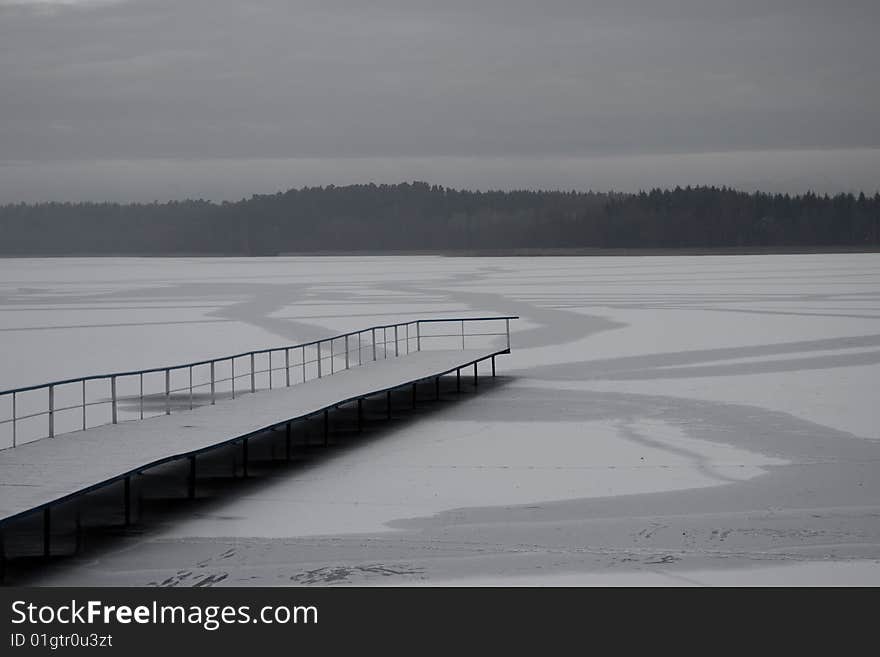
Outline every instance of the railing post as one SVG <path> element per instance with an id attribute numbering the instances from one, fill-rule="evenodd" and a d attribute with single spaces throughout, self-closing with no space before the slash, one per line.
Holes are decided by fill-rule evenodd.
<path id="1" fill-rule="evenodd" d="M 117 401 L 116 380 L 116 376 L 111 376 L 111 386 L 112 408 L 112 423 L 117 425 Z"/>
<path id="2" fill-rule="evenodd" d="M 383 327 L 383 359 L 387 359 L 387 351 L 388 353 L 387 344 L 388 339 L 387 332 L 387 327 Z"/>
<path id="3" fill-rule="evenodd" d="M 286 382 L 286 386 L 289 387 L 290 385 L 290 367 L 289 352 L 289 348 L 285 348 L 285 370 L 286 374 L 285 378 Z"/>
<path id="4" fill-rule="evenodd" d="M 84 378 L 82 381 L 82 425 L 84 431 L 86 428 L 86 382 Z"/>
<path id="5" fill-rule="evenodd" d="M 170 369 L 165 368 L 165 414 L 170 416 Z"/>
<path id="6" fill-rule="evenodd" d="M 461 330 L 462 350 L 466 349 L 465 348 L 465 322 L 463 319 L 461 322 Z"/>
<path id="7" fill-rule="evenodd" d="M 254 358 L 254 354 L 252 351 L 250 354 L 250 370 L 251 392 L 254 393 L 255 391 L 255 373 Z"/>
<path id="8" fill-rule="evenodd" d="M 49 438 L 54 437 L 54 386 L 50 385 L 48 388 L 48 411 L 49 433 Z"/>
<path id="9" fill-rule="evenodd" d="M 317 343 L 317 371 L 318 379 L 322 377 L 321 353 L 321 343 L 319 340 Z"/>
<path id="10" fill-rule="evenodd" d="M 345 353 L 345 368 L 347 371 L 350 367 L 349 358 L 349 335 L 345 335 L 344 339 Z"/>
<path id="11" fill-rule="evenodd" d="M 272 358 L 272 353 L 271 349 L 268 353 L 268 363 L 269 389 L 272 390 L 273 388 L 272 375 L 273 377 Z"/>
<path id="12" fill-rule="evenodd" d="M 139 375 L 139 416 L 142 421 L 143 418 L 143 399 L 144 401 L 143 392 L 143 374 L 142 371 Z"/>
<path id="13" fill-rule="evenodd" d="M 417 347 L 417 351 L 421 351 L 420 329 L 420 321 L 415 321 L 416 327 L 416 333 Z"/>
<path id="14" fill-rule="evenodd" d="M 398 325 L 395 325 L 394 328 L 395 353 L 395 357 L 399 356 L 398 334 Z"/>
<path id="15" fill-rule="evenodd" d="M 376 332 L 374 327 L 372 330 L 371 328 L 372 338 L 372 353 L 373 361 L 376 361 Z"/>
<path id="16" fill-rule="evenodd" d="M 506 333 L 507 349 L 509 352 L 510 348 L 510 321 L 509 319 L 505 319 L 506 327 Z"/>
<path id="17" fill-rule="evenodd" d="M 16 447 L 17 443 L 17 395 L 14 391 L 12 394 L 12 413 L 13 435 L 13 447 Z"/>
<path id="18" fill-rule="evenodd" d="M 190 410 L 193 410 L 193 369 L 191 365 L 189 368 L 189 402 Z"/>
<path id="19" fill-rule="evenodd" d="M 301 357 L 302 365 L 302 370 L 303 382 L 306 382 L 306 376 L 307 372 L 306 367 L 306 349 L 304 345 L 301 349 L 302 353 L 302 359 Z"/>
<path id="20" fill-rule="evenodd" d="M 358 365 L 362 367 L 362 333 L 360 330 L 357 335 L 358 335 Z"/>
<path id="21" fill-rule="evenodd" d="M 334 344 L 334 339 L 330 338 L 330 356 L 331 376 L 335 371 L 335 367 Z"/>
<path id="22" fill-rule="evenodd" d="M 410 352 L 410 340 L 409 329 L 410 325 L 408 322 L 405 326 L 406 346 L 406 353 L 409 354 Z"/>
<path id="23" fill-rule="evenodd" d="M 230 359 L 231 367 L 231 397 L 234 401 L 235 397 L 235 380 L 234 357 Z"/>
<path id="24" fill-rule="evenodd" d="M 215 361 L 210 361 L 210 383 L 211 401 L 211 405 L 215 405 Z"/>

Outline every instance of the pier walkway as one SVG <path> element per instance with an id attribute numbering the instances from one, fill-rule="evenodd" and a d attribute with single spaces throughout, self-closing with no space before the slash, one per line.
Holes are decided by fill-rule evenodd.
<path id="1" fill-rule="evenodd" d="M 248 439 L 271 429 L 286 429 L 288 453 L 292 421 L 323 415 L 326 443 L 327 413 L 344 404 L 357 404 L 358 425 L 362 422 L 362 401 L 378 395 L 385 396 L 390 418 L 392 391 L 411 388 L 415 404 L 417 383 L 433 380 L 439 397 L 439 377 L 455 373 L 460 388 L 462 375 L 477 381 L 479 363 L 490 360 L 494 377 L 496 356 L 510 352 L 509 321 L 515 317 L 427 320 L 377 327 L 306 344 L 254 352 L 169 368 L 88 377 L 0 393 L 0 397 L 31 392 L 46 393 L 48 410 L 17 416 L 15 399 L 12 422 L 16 434 L 19 423 L 47 416 L 48 435 L 0 450 L 0 529 L 11 520 L 37 512 L 43 512 L 45 556 L 50 553 L 50 507 L 121 480 L 125 483 L 125 515 L 128 522 L 130 478 L 149 468 L 178 459 L 189 459 L 189 493 L 194 496 L 198 454 L 232 443 L 241 443 L 246 464 Z M 103 378 L 112 379 L 112 397 L 89 400 L 85 382 Z M 83 390 L 80 404 L 56 407 L 57 389 L 66 386 Z M 112 405 L 108 423 L 88 427 L 86 412 L 93 405 Z M 87 428 L 57 434 L 59 412 L 74 413 Z M 135 376 L 140 383 L 138 395 L 117 395 L 118 379 Z M 159 372 L 164 376 L 164 391 L 144 391 L 144 374 Z M 171 370 L 188 371 L 189 386 L 171 389 Z M 197 368 L 210 369 L 210 382 L 192 375 Z M 235 359 L 242 359 L 251 366 L 235 375 Z M 231 377 L 217 377 L 221 364 L 228 361 Z M 254 363 L 257 355 L 267 356 L 268 368 L 261 369 Z M 245 391 L 235 389 L 235 380 L 244 378 Z M 293 384 L 290 372 L 301 372 L 301 380 Z M 502 321 L 503 330 L 484 330 Z M 210 386 L 210 394 L 193 392 Z M 484 343 L 466 348 L 468 341 Z M 485 327 L 470 332 L 471 325 Z M 333 350 L 337 342 L 346 348 Z M 262 375 L 262 390 L 256 383 Z M 123 419 L 125 412 L 135 417 Z M 451 340 L 458 348 L 449 348 Z"/>

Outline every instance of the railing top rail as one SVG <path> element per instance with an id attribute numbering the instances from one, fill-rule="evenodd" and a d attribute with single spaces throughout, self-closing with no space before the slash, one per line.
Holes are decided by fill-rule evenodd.
<path id="1" fill-rule="evenodd" d="M 0 396 L 25 392 L 56 386 L 115 377 L 131 376 L 183 369 L 265 353 L 304 348 L 369 331 L 422 323 L 515 320 L 520 318 L 517 316 L 502 316 L 435 318 L 418 319 L 390 324 L 377 325 L 308 342 L 249 351 L 186 363 L 145 369 L 97 374 L 54 381 L 12 389 L 0 390 Z"/>

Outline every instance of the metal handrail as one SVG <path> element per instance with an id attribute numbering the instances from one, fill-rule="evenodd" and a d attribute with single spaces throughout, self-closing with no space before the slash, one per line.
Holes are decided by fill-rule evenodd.
<path id="1" fill-rule="evenodd" d="M 465 337 L 489 336 L 493 337 L 506 336 L 506 347 L 510 348 L 510 320 L 518 319 L 516 315 L 482 317 L 430 318 L 392 324 L 383 324 L 304 343 L 247 351 L 225 356 L 168 366 L 84 376 L 0 391 L 0 398 L 12 396 L 12 418 L 0 420 L 0 426 L 12 423 L 12 448 L 17 446 L 17 422 L 46 415 L 49 419 L 48 435 L 41 437 L 55 437 L 54 416 L 65 411 L 81 410 L 82 416 L 81 429 L 87 429 L 86 408 L 104 404 L 112 404 L 111 421 L 102 424 L 118 424 L 117 407 L 119 401 L 139 400 L 141 420 L 144 416 L 144 399 L 165 400 L 165 415 L 171 414 L 171 398 L 175 393 L 190 392 L 189 407 L 194 408 L 193 391 L 207 386 L 211 388 L 211 404 L 215 404 L 217 384 L 229 383 L 232 399 L 238 393 L 256 391 L 255 379 L 257 375 L 269 374 L 269 389 L 273 388 L 273 372 L 286 371 L 284 386 L 291 386 L 291 367 L 302 369 L 302 378 L 295 383 L 308 382 L 307 370 L 309 365 L 316 365 L 318 379 L 378 358 L 379 350 L 382 358 L 388 358 L 393 344 L 393 357 L 401 355 L 401 343 L 405 344 L 406 353 L 410 353 L 414 341 L 416 351 L 422 350 L 422 341 L 440 338 L 461 337 L 461 349 L 465 348 Z M 17 398 L 21 393 L 48 390 L 48 409 L 24 415 L 17 415 Z M 72 384 L 81 384 L 82 401 L 72 406 L 54 407 L 54 388 Z M 86 401 L 86 381 L 109 380 L 111 387 L 111 398 Z M 138 376 L 140 381 L 140 395 L 117 396 L 116 379 Z M 465 322 L 505 321 L 505 332 L 465 332 Z M 460 322 L 460 331 L 454 333 L 422 334 L 422 324 Z M 143 375 L 165 373 L 165 390 L 144 394 Z M 194 382 L 192 376 L 194 367 L 211 365 L 211 381 Z M 189 384 L 182 387 L 171 387 L 171 372 L 189 370 Z M 215 377 L 216 364 L 229 362 L 230 368 L 229 377 Z M 242 373 L 236 374 L 236 359 L 250 358 L 250 366 Z M 254 357 L 268 353 L 267 369 L 257 369 Z M 272 355 L 284 353 L 284 364 L 277 367 L 273 366 Z M 299 362 L 290 362 L 290 351 L 302 350 Z M 236 383 L 242 379 L 250 379 L 250 384 L 236 391 Z M 337 341 L 344 341 L 345 350 L 336 351 L 334 346 Z M 307 358 L 306 350 L 313 346 L 316 351 L 313 358 Z M 358 337 L 353 350 L 349 344 L 351 337 Z M 329 353 L 322 354 L 322 346 L 329 344 Z M 389 328 L 394 330 L 392 340 L 388 337 Z M 411 335 L 410 327 L 415 327 L 415 335 Z M 371 337 L 368 341 L 361 340 L 366 335 Z M 324 369 L 329 360 L 329 372 Z"/>

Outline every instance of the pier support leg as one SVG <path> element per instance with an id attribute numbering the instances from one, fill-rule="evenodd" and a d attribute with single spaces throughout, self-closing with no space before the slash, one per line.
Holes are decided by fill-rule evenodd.
<path id="1" fill-rule="evenodd" d="M 0 525 L 0 585 L 4 585 L 6 566 L 5 539 L 4 529 Z"/>
<path id="2" fill-rule="evenodd" d="M 474 366 L 474 373 L 473 377 L 474 387 L 476 388 L 478 385 L 478 365 L 475 361 Z"/>
<path id="3" fill-rule="evenodd" d="M 289 461 L 291 460 L 291 423 L 287 422 L 286 426 L 285 435 L 285 440 L 286 460 Z"/>
<path id="4" fill-rule="evenodd" d="M 195 455 L 191 455 L 188 457 L 189 463 L 188 486 L 188 499 L 195 499 L 196 487 L 196 459 Z"/>
<path id="5" fill-rule="evenodd" d="M 435 398 L 438 402 L 440 398 L 440 379 L 439 377 L 435 377 Z"/>
<path id="6" fill-rule="evenodd" d="M 461 370 L 460 368 L 456 370 L 456 392 L 459 393 L 461 392 Z"/>
<path id="7" fill-rule="evenodd" d="M 50 507 L 46 506 L 43 511 L 43 558 L 49 558 L 51 551 L 50 541 L 51 537 L 51 516 Z"/>
<path id="8" fill-rule="evenodd" d="M 83 536 L 83 532 L 80 509 L 77 509 L 75 516 L 75 554 L 79 554 L 82 550 L 84 546 Z"/>
<path id="9" fill-rule="evenodd" d="M 417 404 L 417 384 L 413 382 L 412 387 L 412 408 L 415 409 Z"/>
<path id="10" fill-rule="evenodd" d="M 391 421 L 392 417 L 392 411 L 391 390 L 386 391 L 386 419 Z"/>
<path id="11" fill-rule="evenodd" d="M 131 485 L 130 476 L 126 476 L 124 479 L 124 526 L 128 527 L 131 523 Z"/>
<path id="12" fill-rule="evenodd" d="M 496 371 L 495 356 L 492 356 L 491 361 L 491 365 L 492 377 L 495 378 L 496 376 Z"/>
<path id="13" fill-rule="evenodd" d="M 248 441 L 246 438 L 242 440 L 242 462 L 243 478 L 248 478 Z"/>
<path id="14" fill-rule="evenodd" d="M 329 412 L 326 408 L 323 412 L 323 425 L 324 445 L 326 448 L 329 444 Z"/>
<path id="15" fill-rule="evenodd" d="M 359 433 L 363 431 L 363 400 L 358 398 L 357 403 L 357 429 Z"/>

